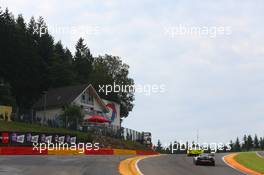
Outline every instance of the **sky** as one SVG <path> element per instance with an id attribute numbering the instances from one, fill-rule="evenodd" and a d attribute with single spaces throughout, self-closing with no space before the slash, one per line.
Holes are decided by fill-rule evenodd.
<path id="1" fill-rule="evenodd" d="M 7 8 L 16 16 L 22 14 L 28 23 L 31 16 L 43 16 L 49 28 L 53 29 L 53 35 L 56 41 L 60 41 L 74 53 L 74 47 L 79 37 L 83 37 L 94 56 L 109 54 L 119 56 L 130 66 L 130 76 L 134 79 L 136 84 L 145 85 L 165 85 L 165 92 L 146 94 L 137 92 L 135 96 L 134 109 L 124 121 L 123 126 L 140 131 L 151 131 L 154 144 L 159 139 L 165 144 L 175 140 L 180 141 L 195 140 L 199 129 L 199 142 L 227 142 L 237 137 L 241 137 L 245 134 L 257 134 L 264 137 L 264 26 L 263 22 L 264 10 L 264 0 L 206 0 L 202 1 L 188 0 L 165 0 L 161 1 L 145 0 L 129 0 L 125 1 L 113 0 L 82 0 L 78 1 L 66 0 L 62 1 L 54 0 L 0 0 L 0 7 Z M 184 32 L 193 28 L 212 30 L 218 28 L 218 33 Z M 76 32 L 68 32 L 73 28 L 77 29 Z M 59 30 L 64 28 L 64 32 Z"/>

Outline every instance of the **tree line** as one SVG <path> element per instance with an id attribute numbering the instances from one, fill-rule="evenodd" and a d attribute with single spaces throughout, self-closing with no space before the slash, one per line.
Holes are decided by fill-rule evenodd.
<path id="1" fill-rule="evenodd" d="M 237 152 L 244 151 L 264 150 L 264 137 L 259 137 L 255 134 L 253 138 L 250 134 L 248 135 L 244 135 L 242 139 L 240 140 L 238 136 L 235 141 L 230 141 L 231 151 Z"/>
<path id="2" fill-rule="evenodd" d="M 229 148 L 225 147 L 221 150 L 216 151 L 219 152 L 228 152 L 226 151 L 234 152 L 238 152 L 257 151 L 264 150 L 264 137 L 258 137 L 256 133 L 253 138 L 252 135 L 248 134 L 248 135 L 245 134 L 241 140 L 240 140 L 238 136 L 234 141 L 232 139 L 229 144 L 230 147 Z M 184 150 L 186 147 L 186 146 L 180 145 L 180 143 L 176 141 L 173 142 L 173 144 L 171 143 L 168 145 L 162 145 L 161 141 L 159 139 L 157 143 L 154 147 L 154 149 L 158 152 L 162 153 L 171 154 L 172 152 L 172 146 L 175 150 L 175 145 L 178 145 L 177 149 L 178 148 L 182 147 L 183 148 L 181 151 L 180 149 L 173 152 L 175 154 L 186 154 L 187 150 L 188 149 Z M 194 145 L 195 144 L 194 140 L 190 145 Z M 186 143 L 187 147 L 188 147 L 189 143 L 187 141 Z M 210 152 L 210 148 L 209 150 L 206 152 Z"/>
<path id="3" fill-rule="evenodd" d="M 77 41 L 74 54 L 66 47 L 62 43 L 61 41 L 55 42 L 53 36 L 48 32 L 48 28 L 43 18 L 41 16 L 36 20 L 33 16 L 27 24 L 21 14 L 16 17 L 7 9 L 4 10 L 0 8 L 0 97 L 0 105 L 11 105 L 21 114 L 30 111 L 33 105 L 41 96 L 44 92 L 51 88 L 90 83 L 94 86 L 100 96 L 106 99 L 114 101 L 121 105 L 121 117 L 127 117 L 133 106 L 134 96 L 134 92 L 112 92 L 107 95 L 103 92 L 99 92 L 99 85 L 105 85 L 114 83 L 119 84 L 134 85 L 134 80 L 129 77 L 129 66 L 123 62 L 119 56 L 106 55 L 95 57 L 92 55 L 83 38 L 81 38 Z"/>

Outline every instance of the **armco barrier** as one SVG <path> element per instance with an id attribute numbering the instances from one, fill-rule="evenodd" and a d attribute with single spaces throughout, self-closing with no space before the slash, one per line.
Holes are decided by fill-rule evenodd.
<path id="1" fill-rule="evenodd" d="M 19 147 L 21 146 L 17 147 L 13 146 L 12 147 L 6 146 L 8 147 L 0 147 L 0 155 L 47 155 L 48 153 L 48 151 L 47 150 L 43 150 L 41 153 L 37 150 L 34 150 L 33 147 Z"/>
<path id="2" fill-rule="evenodd" d="M 156 155 L 159 153 L 152 151 L 147 151 L 137 150 L 136 153 L 138 155 Z"/>
<path id="3" fill-rule="evenodd" d="M 113 155 L 114 153 L 113 149 L 100 149 L 98 150 L 85 150 L 85 154 L 88 155 Z"/>
<path id="4" fill-rule="evenodd" d="M 84 150 L 84 153 L 83 150 L 47 150 L 47 149 L 40 151 L 36 149 L 33 149 L 33 147 L 17 146 L 8 146 L 2 147 L 4 146 L 0 147 L 0 155 L 84 155 L 82 154 L 89 155 L 154 155 L 159 154 L 153 151 L 132 150 L 122 149 L 104 149 L 104 148 L 97 150 Z"/>

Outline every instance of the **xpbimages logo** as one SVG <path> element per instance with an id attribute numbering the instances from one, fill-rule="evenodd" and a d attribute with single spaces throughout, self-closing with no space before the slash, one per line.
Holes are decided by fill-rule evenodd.
<path id="1" fill-rule="evenodd" d="M 219 151 L 230 151 L 231 149 L 230 143 L 224 143 L 220 142 L 218 143 L 214 142 L 210 143 L 205 143 L 207 142 L 200 144 L 201 143 L 194 144 L 190 144 L 180 141 L 182 142 L 176 142 L 172 144 L 169 145 L 169 149 L 170 149 L 172 154 L 173 154 L 178 151 L 196 150 L 210 151 L 211 153 L 215 153 Z"/>
<path id="2" fill-rule="evenodd" d="M 99 150 L 99 143 L 88 143 L 90 142 L 84 143 L 70 143 L 72 144 L 64 143 L 53 143 L 50 142 L 46 143 L 33 143 L 33 150 L 37 150 L 40 153 L 44 152 L 46 150 L 65 150 L 78 151 L 78 153 L 84 153 L 86 149 L 87 150 L 95 150 L 95 151 Z"/>
<path id="3" fill-rule="evenodd" d="M 166 88 L 165 84 L 143 84 L 127 85 L 120 83 L 122 84 L 117 84 L 115 81 L 113 84 L 103 85 L 99 85 L 99 92 L 102 92 L 106 94 L 107 95 L 110 93 L 115 92 L 113 93 L 126 92 L 130 92 L 143 93 L 143 94 L 148 96 L 152 94 L 162 93 L 166 92 Z"/>

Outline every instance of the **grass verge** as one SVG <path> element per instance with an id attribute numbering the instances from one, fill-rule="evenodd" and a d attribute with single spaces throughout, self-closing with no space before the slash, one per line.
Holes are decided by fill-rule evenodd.
<path id="1" fill-rule="evenodd" d="M 258 156 L 257 156 L 255 152 L 248 152 L 244 153 L 241 153 L 237 154 L 234 158 L 238 163 L 250 169 L 263 174 L 264 172 L 264 159 Z"/>
<path id="2" fill-rule="evenodd" d="M 79 141 L 86 142 L 91 142 L 93 139 L 92 135 L 88 133 L 81 132 L 67 129 L 63 128 L 53 128 L 45 126 L 41 126 L 37 124 L 33 124 L 18 122 L 12 122 L 0 121 L 0 131 L 4 131 L 23 132 L 38 132 L 49 133 L 68 134 L 76 135 L 79 140 Z"/>
<path id="3" fill-rule="evenodd" d="M 124 140 L 108 137 L 103 137 L 98 139 L 98 138 L 93 135 L 89 133 L 81 132 L 63 128 L 53 128 L 45 126 L 41 126 L 37 124 L 24 123 L 20 122 L 11 122 L 1 121 L 0 119 L 0 131 L 24 132 L 35 132 L 52 133 L 65 134 L 69 134 L 76 135 L 80 143 L 81 142 L 97 142 L 104 145 L 104 147 L 116 148 L 123 149 L 144 150 L 148 149 L 143 145 L 137 142 L 132 141 Z"/>

